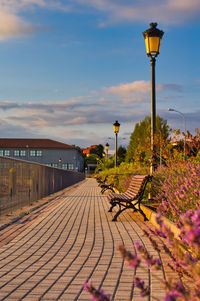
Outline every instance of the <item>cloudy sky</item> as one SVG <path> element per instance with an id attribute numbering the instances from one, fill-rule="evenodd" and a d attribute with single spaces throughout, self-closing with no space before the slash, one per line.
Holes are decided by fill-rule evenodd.
<path id="1" fill-rule="evenodd" d="M 200 127 L 199 121 L 200 107 L 200 65 L 199 61 L 200 43 L 200 0 L 74 0 L 0 0 L 0 137 L 19 137 L 48 138 L 84 147 L 94 144 L 109 142 L 112 148 L 114 144 L 112 123 L 117 119 L 121 124 L 119 136 L 120 142 L 124 146 L 128 144 L 130 135 L 134 128 L 135 123 L 143 120 L 145 116 L 150 115 L 151 89 L 150 81 L 151 71 L 149 59 L 146 55 L 144 40 L 142 32 L 149 28 L 149 22 L 157 22 L 159 28 L 164 31 L 160 54 L 156 63 L 157 101 L 157 113 L 163 118 L 168 120 L 169 127 L 183 129 L 183 119 L 180 114 L 173 112 L 168 112 L 168 106 L 182 112 L 186 118 L 186 128 L 193 132 Z"/>

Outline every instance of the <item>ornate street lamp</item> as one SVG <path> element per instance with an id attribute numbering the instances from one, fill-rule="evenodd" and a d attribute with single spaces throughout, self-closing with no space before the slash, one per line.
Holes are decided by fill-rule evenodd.
<path id="1" fill-rule="evenodd" d="M 109 146 L 110 146 L 107 142 L 105 146 L 106 152 L 106 158 L 108 158 L 108 154 Z"/>
<path id="2" fill-rule="evenodd" d="M 150 174 L 152 175 L 154 171 L 156 168 L 156 152 L 154 140 L 155 135 L 156 131 L 156 99 L 155 78 L 155 65 L 156 59 L 154 59 L 158 56 L 160 49 L 161 40 L 164 33 L 164 32 L 158 29 L 157 27 L 157 23 L 151 23 L 149 29 L 143 32 L 143 35 L 145 40 L 147 56 L 150 57 L 151 67 L 151 148 L 152 156 L 151 161 Z"/>
<path id="3" fill-rule="evenodd" d="M 185 135 L 184 140 L 184 156 L 185 158 L 186 148 L 186 124 L 185 115 L 181 112 L 171 108 L 168 108 L 168 111 L 171 111 L 179 113 L 183 118 L 184 122 L 184 137 Z"/>
<path id="4" fill-rule="evenodd" d="M 118 121 L 115 121 L 114 125 L 113 123 L 113 127 L 115 135 L 115 167 L 117 167 L 117 136 L 119 131 L 120 125 Z"/>

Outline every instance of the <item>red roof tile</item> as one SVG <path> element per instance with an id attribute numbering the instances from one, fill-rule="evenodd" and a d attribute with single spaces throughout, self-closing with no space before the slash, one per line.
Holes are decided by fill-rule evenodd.
<path id="1" fill-rule="evenodd" d="M 60 149 L 73 148 L 77 148 L 77 147 L 60 142 L 49 139 L 24 139 L 18 138 L 0 138 L 0 148 L 53 148 Z"/>
<path id="2" fill-rule="evenodd" d="M 84 152 L 82 153 L 86 154 L 90 154 L 91 149 L 93 149 L 97 147 L 97 145 L 91 145 L 91 146 L 81 150 Z"/>

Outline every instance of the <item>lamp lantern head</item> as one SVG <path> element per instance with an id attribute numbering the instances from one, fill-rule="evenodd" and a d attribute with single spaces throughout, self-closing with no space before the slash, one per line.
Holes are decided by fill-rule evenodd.
<path id="1" fill-rule="evenodd" d="M 120 125 L 118 121 L 116 120 L 114 124 L 113 125 L 114 133 L 118 133 L 119 131 Z"/>
<path id="2" fill-rule="evenodd" d="M 157 27 L 157 23 L 150 23 L 150 28 L 143 32 L 143 35 L 145 40 L 147 56 L 152 57 L 157 57 L 160 51 L 160 46 L 162 37 L 164 33 L 163 31 L 158 29 Z"/>
<path id="3" fill-rule="evenodd" d="M 105 146 L 106 151 L 110 150 L 109 149 L 109 145 L 110 146 L 107 142 Z"/>

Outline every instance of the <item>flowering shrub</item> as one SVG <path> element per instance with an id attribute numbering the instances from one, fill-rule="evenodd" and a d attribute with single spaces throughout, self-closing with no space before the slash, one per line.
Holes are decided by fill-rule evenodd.
<path id="1" fill-rule="evenodd" d="M 170 278 L 165 280 L 160 279 L 166 290 L 165 301 L 200 301 L 200 209 L 195 211 L 190 210 L 185 214 L 180 216 L 179 226 L 180 230 L 179 239 L 177 239 L 168 227 L 163 222 L 161 215 L 157 215 L 157 222 L 159 226 L 158 230 L 149 229 L 150 232 L 144 231 L 144 233 L 150 240 L 155 250 L 159 253 L 162 252 L 150 233 L 166 238 L 171 247 L 170 250 L 164 242 L 164 250 L 170 257 L 173 264 L 167 262 L 167 264 L 172 270 L 177 272 L 179 276 L 179 281 Z M 146 249 L 137 242 L 133 244 L 139 255 L 133 254 L 127 250 L 124 245 L 119 246 L 118 250 L 125 261 L 131 268 L 137 269 L 139 266 L 147 269 L 156 270 L 161 270 L 162 267 L 160 259 L 156 259 L 148 253 Z M 103 291 L 98 291 L 93 287 L 91 282 L 89 282 L 84 284 L 85 290 L 91 293 L 93 300 L 99 301 L 100 300 L 107 301 L 111 300 L 109 295 L 105 295 Z M 138 277 L 134 277 L 135 286 L 140 289 L 140 295 L 143 297 L 150 295 L 150 288 L 143 280 Z M 156 296 L 151 296 L 152 299 L 159 300 Z M 145 266 L 141 265 L 145 262 Z"/>
<path id="2" fill-rule="evenodd" d="M 194 210 L 199 208 L 200 204 L 200 162 L 182 161 L 169 163 L 168 167 L 160 167 L 155 174 L 155 178 L 156 178 L 158 182 L 157 191 L 155 197 L 161 204 L 158 209 L 163 215 L 174 221 L 178 221 L 181 214 L 183 214 L 189 210 Z"/>
<path id="3" fill-rule="evenodd" d="M 109 295 L 104 294 L 104 291 L 102 290 L 97 290 L 93 285 L 91 280 L 87 281 L 89 282 L 84 283 L 84 289 L 85 291 L 90 293 L 92 296 L 92 300 L 95 301 L 110 301 L 110 295 L 108 294 Z"/>
<path id="4" fill-rule="evenodd" d="M 182 282 L 173 281 L 167 280 L 164 282 L 165 286 L 167 292 L 165 300 L 167 301 L 180 300 L 185 300 L 200 301 L 200 209 L 195 211 L 191 210 L 184 214 L 180 216 L 180 220 L 178 224 L 180 230 L 179 239 L 176 239 L 170 229 L 166 226 L 162 220 L 161 215 L 157 215 L 157 222 L 161 229 L 154 231 L 150 231 L 155 234 L 167 238 L 168 242 L 171 246 L 171 252 L 167 246 L 165 246 L 165 252 L 171 257 L 173 264 L 168 263 L 168 266 L 173 270 L 177 272 L 182 280 Z"/>

